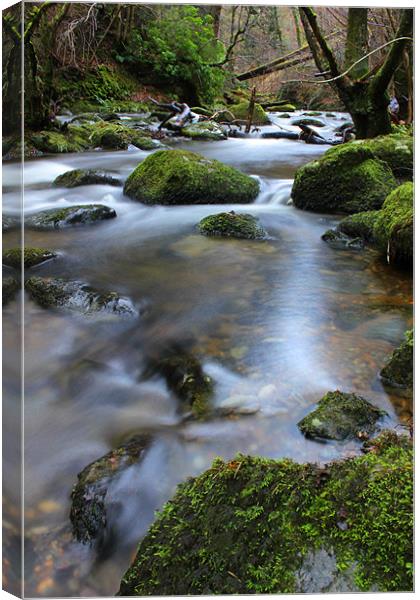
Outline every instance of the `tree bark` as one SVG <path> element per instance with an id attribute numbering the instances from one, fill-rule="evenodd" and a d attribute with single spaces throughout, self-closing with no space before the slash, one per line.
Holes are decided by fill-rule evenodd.
<path id="1" fill-rule="evenodd" d="M 348 15 L 347 35 L 345 51 L 345 70 L 359 59 L 368 53 L 368 26 L 367 24 L 368 8 L 348 8 Z M 369 66 L 369 60 L 365 59 L 364 61 L 359 63 L 350 71 L 349 75 L 354 78 L 358 79 L 367 73 Z"/>

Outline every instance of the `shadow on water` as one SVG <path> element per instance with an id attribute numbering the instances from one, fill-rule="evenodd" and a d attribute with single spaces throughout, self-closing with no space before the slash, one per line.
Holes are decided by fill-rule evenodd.
<path id="1" fill-rule="evenodd" d="M 26 164 L 26 213 L 46 208 L 81 203 L 102 202 L 117 209 L 118 218 L 95 227 L 43 232 L 27 230 L 24 244 L 58 250 L 59 258 L 34 268 L 33 274 L 81 279 L 97 287 L 122 293 L 146 309 L 137 321 L 96 319 L 42 310 L 26 298 L 25 399 L 25 456 L 26 528 L 29 541 L 68 523 L 69 496 L 78 472 L 134 433 L 150 432 L 155 440 L 144 462 L 130 467 L 112 483 L 107 498 L 113 508 L 108 516 L 107 545 L 101 560 L 82 570 L 87 551 L 77 544 L 62 553 L 69 561 L 52 574 L 28 541 L 28 595 L 41 596 L 114 594 L 140 537 L 147 531 L 156 510 L 172 495 L 177 483 L 208 468 L 215 456 L 230 458 L 237 452 L 324 462 L 358 451 L 355 442 L 320 444 L 304 439 L 295 424 L 325 392 L 338 388 L 362 394 L 387 411 L 386 425 L 395 426 L 410 416 L 411 399 L 391 397 L 383 389 L 376 374 L 411 322 L 411 279 L 380 262 L 374 252 L 341 252 L 327 247 L 319 236 L 337 220 L 333 216 L 305 213 L 288 205 L 295 168 L 322 154 L 328 148 L 284 140 L 254 138 L 209 143 L 185 141 L 177 145 L 233 165 L 261 180 L 261 194 L 250 206 L 209 206 L 147 207 L 125 198 L 120 187 L 87 186 L 71 190 L 51 188 L 51 180 L 67 170 L 79 167 L 110 169 L 124 179 L 148 153 L 132 150 L 125 152 L 96 152 L 38 159 Z M 177 402 L 160 377 L 142 378 L 146 353 L 163 344 L 182 341 L 202 360 L 205 371 L 217 382 L 213 401 L 214 416 L 200 422 L 182 419 Z M 199 235 L 195 224 L 208 214 L 232 209 L 257 214 L 271 238 L 261 241 L 211 239 Z M 8 192 L 4 196 L 4 211 L 18 212 L 17 170 L 12 163 L 4 168 Z M 13 309 L 9 306 L 4 312 L 5 342 L 13 335 Z M 18 240 L 12 231 L 5 238 L 5 247 L 12 247 Z"/>

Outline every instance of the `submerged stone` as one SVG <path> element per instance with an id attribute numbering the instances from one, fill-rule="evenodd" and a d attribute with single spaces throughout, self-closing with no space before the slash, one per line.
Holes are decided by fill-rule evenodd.
<path id="1" fill-rule="evenodd" d="M 18 281 L 12 277 L 2 277 L 2 304 L 3 306 L 7 305 L 10 301 L 14 299 L 17 293 L 20 288 L 20 285 Z"/>
<path id="2" fill-rule="evenodd" d="M 320 159 L 311 162 L 299 168 L 296 173 L 291 195 L 294 203 L 298 208 L 318 212 L 341 213 L 352 213 L 381 208 L 386 196 L 398 185 L 388 165 L 374 157 L 373 152 L 350 141 L 349 143 L 331 148 Z"/>
<path id="3" fill-rule="evenodd" d="M 336 391 L 327 393 L 319 402 L 316 409 L 301 420 L 298 424 L 299 429 L 308 437 L 317 439 L 344 440 L 350 437 L 357 438 L 360 433 L 372 434 L 376 429 L 376 421 L 387 413 L 382 411 L 360 396 Z"/>
<path id="4" fill-rule="evenodd" d="M 53 185 L 57 187 L 61 187 L 72 188 L 78 186 L 99 184 L 115 186 L 121 186 L 123 182 L 105 171 L 93 169 L 76 169 L 74 170 L 68 171 L 59 176 L 54 180 Z"/>
<path id="5" fill-rule="evenodd" d="M 3 251 L 3 264 L 17 269 L 21 269 L 22 259 L 25 268 L 29 268 L 56 257 L 58 255 L 51 250 L 39 248 L 23 248 L 18 247 Z"/>
<path id="6" fill-rule="evenodd" d="M 404 387 L 413 388 L 413 356 L 414 348 L 413 329 L 406 332 L 405 339 L 398 348 L 395 349 L 390 359 L 380 373 L 381 378 L 389 385 L 397 387 Z"/>
<path id="7" fill-rule="evenodd" d="M 115 210 L 104 205 L 96 204 L 90 205 L 78 205 L 57 209 L 50 209 L 38 212 L 26 218 L 25 221 L 26 226 L 36 229 L 58 229 L 73 226 L 88 224 L 95 224 L 101 221 L 117 217 Z"/>
<path id="8" fill-rule="evenodd" d="M 127 468 L 143 459 L 144 455 L 150 444 L 150 439 L 146 436 L 138 435 L 84 468 L 78 475 L 78 480 L 72 491 L 71 497 L 72 501 L 70 513 L 70 518 L 72 525 L 73 534 L 78 541 L 84 543 L 90 543 L 94 541 L 100 541 L 107 525 L 107 505 L 106 498 L 110 484 Z"/>
<path id="9" fill-rule="evenodd" d="M 364 240 L 359 237 L 353 237 L 346 234 L 342 232 L 337 229 L 330 229 L 325 232 L 321 237 L 321 239 L 333 247 L 338 248 L 342 248 L 355 249 L 359 250 L 364 248 Z"/>
<path id="10" fill-rule="evenodd" d="M 115 292 L 105 292 L 99 291 L 80 281 L 71 281 L 58 278 L 48 278 L 32 277 L 25 282 L 25 289 L 33 300 L 43 308 L 62 308 L 86 314 L 101 313 L 107 313 L 124 316 L 135 316 L 138 314 L 131 301 L 127 298 L 121 296 Z"/>
<path id="11" fill-rule="evenodd" d="M 268 235 L 265 231 L 259 224 L 257 218 L 250 214 L 236 213 L 232 211 L 227 213 L 219 213 L 214 215 L 210 215 L 202 219 L 198 226 L 201 234 L 209 236 L 232 237 L 250 239 L 263 239 Z"/>
<path id="12" fill-rule="evenodd" d="M 146 204 L 203 204 L 226 203 L 251 203 L 259 193 L 259 183 L 247 175 L 216 160 L 208 159 L 198 154 L 182 150 L 161 150 L 149 156 L 142 162 L 136 168 L 127 179 L 124 188 L 124 193 L 130 197 Z"/>
<path id="13" fill-rule="evenodd" d="M 206 472 L 179 485 L 173 498 L 162 509 L 146 535 L 140 542 L 136 557 L 122 579 L 119 596 L 234 594 L 268 594 L 359 590 L 399 591 L 412 589 L 413 531 L 412 499 L 413 489 L 413 454 L 410 440 L 394 435 L 392 443 L 378 443 L 366 450 L 366 454 L 335 462 L 323 467 L 312 464 L 300 464 L 288 459 L 277 460 L 239 455 L 228 461 L 217 458 Z"/>
<path id="14" fill-rule="evenodd" d="M 181 134 L 187 137 L 194 139 L 198 139 L 214 141 L 223 140 L 227 139 L 227 135 L 217 122 L 209 121 L 202 121 L 197 123 L 191 124 L 181 129 Z"/>

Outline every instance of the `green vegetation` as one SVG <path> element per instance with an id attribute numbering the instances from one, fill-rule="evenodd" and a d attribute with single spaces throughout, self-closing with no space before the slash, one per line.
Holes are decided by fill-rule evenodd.
<path id="1" fill-rule="evenodd" d="M 406 331 L 405 339 L 398 348 L 395 349 L 389 361 L 381 371 L 380 375 L 388 385 L 412 388 L 413 386 L 413 357 L 414 345 L 413 330 Z"/>
<path id="2" fill-rule="evenodd" d="M 244 121 L 248 120 L 249 106 L 249 101 L 244 101 L 237 104 L 230 106 L 229 109 L 235 117 L 236 119 Z M 253 120 L 252 119 L 253 124 L 258 125 L 263 125 L 270 124 L 270 120 L 267 114 L 260 104 L 256 103 L 254 107 Z"/>
<path id="3" fill-rule="evenodd" d="M 239 214 L 232 211 L 228 213 L 219 213 L 214 215 L 210 215 L 202 219 L 198 225 L 200 233 L 204 235 L 211 236 L 232 237 L 250 239 L 264 239 L 267 235 L 263 228 L 258 223 L 258 219 L 252 215 L 243 213 Z"/>
<path id="4" fill-rule="evenodd" d="M 375 211 L 367 211 L 350 215 L 342 220 L 337 226 L 337 230 L 351 237 L 359 237 L 368 242 L 373 242 L 374 238 L 374 224 L 380 211 L 373 210 Z"/>
<path id="5" fill-rule="evenodd" d="M 227 139 L 227 135 L 223 130 L 217 123 L 210 121 L 205 121 L 189 125 L 185 127 L 181 130 L 182 135 L 189 137 L 193 139 L 198 139 L 214 141 L 223 140 Z"/>
<path id="6" fill-rule="evenodd" d="M 391 134 L 374 138 L 370 140 L 358 140 L 353 143 L 370 150 L 375 157 L 387 163 L 391 169 L 395 177 L 407 180 L 413 180 L 413 136 L 399 134 Z"/>
<path id="7" fill-rule="evenodd" d="M 123 184 L 120 180 L 105 172 L 93 169 L 76 169 L 74 170 L 68 171 L 57 177 L 53 182 L 53 186 L 71 188 L 83 185 L 92 185 L 97 184 L 117 186 L 121 186 Z"/>
<path id="8" fill-rule="evenodd" d="M 298 572 L 305 556 L 313 549 L 333 548 L 337 559 L 337 569 L 343 572 L 354 567 L 354 589 L 367 590 L 374 588 L 381 591 L 412 590 L 412 537 L 413 533 L 412 504 L 412 450 L 410 441 L 391 432 L 383 434 L 369 446 L 365 455 L 333 463 L 324 468 L 309 464 L 301 465 L 287 459 L 277 460 L 239 455 L 229 462 L 217 459 L 207 472 L 180 485 L 173 499 L 166 504 L 140 545 L 134 562 L 123 577 L 119 595 L 183 595 L 293 592 L 299 587 Z"/>
<path id="9" fill-rule="evenodd" d="M 25 268 L 29 268 L 56 257 L 56 253 L 50 250 L 39 248 L 22 248 L 18 247 L 3 251 L 3 264 L 10 266 L 16 269 L 21 269 L 22 259 Z"/>
<path id="10" fill-rule="evenodd" d="M 128 196 L 146 204 L 206 204 L 229 203 L 248 203 L 255 199 L 259 191 L 259 182 L 216 160 L 208 159 L 198 154 L 181 150 L 163 150 L 150 155 L 142 162 L 136 168 L 127 179 L 124 188 L 124 193 Z"/>

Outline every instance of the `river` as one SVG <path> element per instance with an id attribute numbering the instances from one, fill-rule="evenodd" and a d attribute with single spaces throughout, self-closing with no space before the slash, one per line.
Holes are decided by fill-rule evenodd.
<path id="1" fill-rule="evenodd" d="M 411 322 L 412 277 L 387 266 L 373 251 L 333 250 L 320 239 L 322 233 L 337 222 L 339 217 L 299 211 L 288 202 L 296 168 L 322 155 L 329 146 L 314 146 L 291 140 L 262 139 L 258 131 L 249 138 L 216 142 L 178 141 L 173 147 L 189 149 L 236 167 L 261 181 L 261 192 L 253 205 L 147 207 L 123 196 L 122 188 L 99 185 L 67 189 L 51 188 L 54 177 L 74 168 L 103 168 L 124 178 L 150 153 L 136 150 L 46 156 L 25 163 L 25 214 L 48 208 L 98 202 L 115 208 L 118 218 L 96 225 L 57 231 L 25 231 L 25 246 L 55 249 L 60 257 L 30 270 L 32 274 L 80 279 L 102 289 L 120 292 L 142 309 L 140 319 L 130 320 L 78 317 L 73 314 L 43 310 L 25 298 L 25 459 L 25 524 L 28 541 L 47 533 L 52 541 L 68 520 L 71 490 L 81 469 L 135 432 L 150 432 L 154 441 L 144 461 L 127 469 L 109 490 L 107 499 L 117 507 L 109 516 L 109 544 L 96 562 L 88 549 L 74 543 L 56 570 L 50 572 L 44 562 L 35 576 L 38 557 L 31 540 L 26 545 L 26 596 L 113 595 L 140 539 L 153 521 L 155 511 L 172 495 L 178 483 L 205 470 L 216 456 L 230 458 L 239 452 L 270 457 L 290 457 L 298 461 L 325 462 L 357 452 L 359 443 L 319 443 L 305 439 L 295 425 L 326 392 L 337 389 L 359 393 L 388 412 L 384 425 L 395 427 L 411 416 L 411 400 L 386 393 L 377 374 Z M 214 407 L 235 408 L 230 415 L 199 422 L 183 420 L 177 409 L 178 404 L 161 379 L 142 380 L 145 350 L 169 342 L 182 343 L 202 359 L 205 370 L 216 380 Z M 271 238 L 263 241 L 205 238 L 195 228 L 201 217 L 226 210 L 239 210 L 257 215 Z M 19 212 L 18 164 L 4 164 L 4 213 L 11 214 Z M 4 309 L 4 344 L 13 346 L 17 316 L 13 303 Z M 16 246 L 17 232 L 4 235 L 4 248 Z M 290 120 L 273 117 L 273 121 L 292 130 Z M 330 128 L 342 122 L 339 113 L 336 119 L 326 119 Z M 12 369 L 11 358 L 5 357 L 5 369 Z"/>

